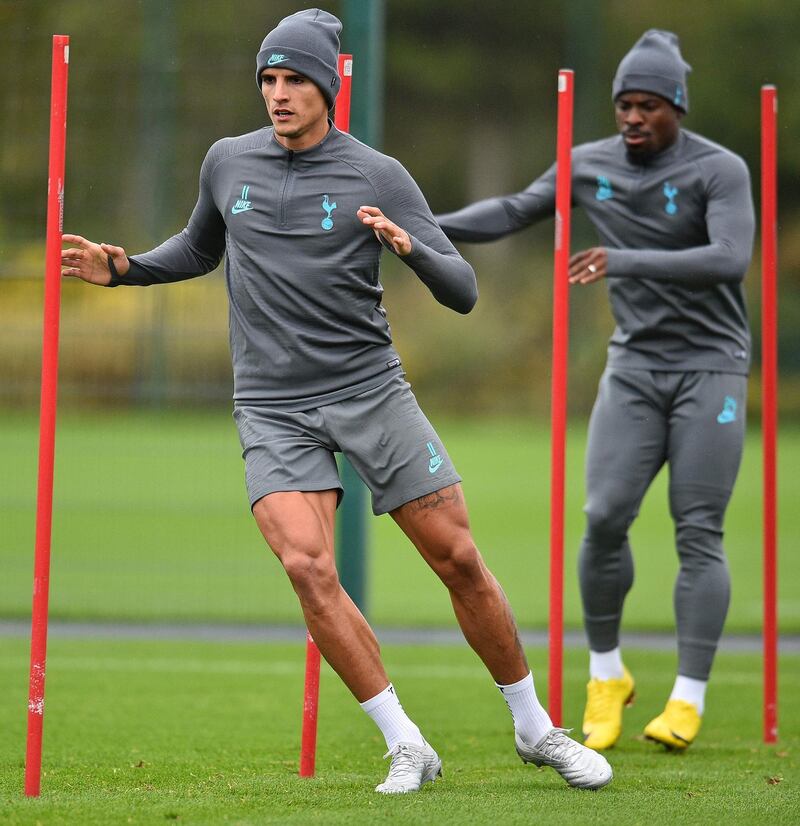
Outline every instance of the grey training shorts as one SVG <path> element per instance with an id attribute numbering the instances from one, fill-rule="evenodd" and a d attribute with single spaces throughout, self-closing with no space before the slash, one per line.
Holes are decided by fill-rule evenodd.
<path id="1" fill-rule="evenodd" d="M 407 382 L 398 374 L 384 384 L 347 399 L 317 408 L 296 412 L 267 407 L 236 403 L 233 415 L 237 424 L 245 462 L 246 483 L 251 506 L 266 494 L 282 491 L 343 490 L 334 454 L 342 451 L 371 492 L 373 512 L 377 515 L 388 512 L 408 502 L 461 481 L 434 429 L 420 408 Z"/>

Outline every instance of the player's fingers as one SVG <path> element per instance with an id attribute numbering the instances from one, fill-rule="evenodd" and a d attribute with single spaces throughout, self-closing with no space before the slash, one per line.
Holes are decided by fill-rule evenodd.
<path id="1" fill-rule="evenodd" d="M 90 244 L 88 240 L 81 236 L 69 234 L 62 234 L 62 241 L 66 243 L 76 244 L 84 248 Z"/>
<path id="2" fill-rule="evenodd" d="M 569 266 L 571 267 L 574 265 L 579 265 L 589 256 L 590 252 L 586 250 L 582 250 L 571 255 L 568 261 Z"/>
<path id="3" fill-rule="evenodd" d="M 124 256 L 125 254 L 124 248 L 117 246 L 103 243 L 99 245 L 103 251 L 107 254 L 113 257 L 117 257 Z"/>
<path id="4" fill-rule="evenodd" d="M 398 250 L 395 238 L 392 237 L 392 234 L 383 229 L 378 229 L 373 227 L 373 230 L 377 239 L 382 244 L 390 246 L 397 254 Z"/>
<path id="5" fill-rule="evenodd" d="M 587 273 L 587 268 L 586 264 L 582 262 L 578 262 L 569 266 L 568 271 L 568 275 L 570 279 L 575 279 L 583 277 Z"/>
<path id="6" fill-rule="evenodd" d="M 386 233 L 387 237 L 392 237 L 399 234 L 403 235 L 402 234 L 404 231 L 392 222 L 384 219 L 379 225 L 384 232 Z"/>
<path id="7" fill-rule="evenodd" d="M 584 279 L 596 280 L 597 277 L 602 277 L 603 263 L 602 256 L 597 255 L 595 250 L 590 250 L 581 258 L 577 258 L 569 267 L 569 273 L 570 277 L 579 278 L 583 284 Z"/>

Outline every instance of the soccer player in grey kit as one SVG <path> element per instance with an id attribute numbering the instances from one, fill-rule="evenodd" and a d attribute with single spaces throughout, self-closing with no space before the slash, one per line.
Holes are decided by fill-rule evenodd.
<path id="1" fill-rule="evenodd" d="M 585 743 L 600 750 L 613 746 L 621 734 L 623 706 L 633 698 L 635 680 L 624 666 L 618 642 L 623 603 L 633 581 L 633 561 L 627 535 L 647 488 L 665 462 L 669 467 L 669 501 L 680 564 L 674 595 L 679 657 L 677 678 L 664 711 L 645 727 L 645 736 L 677 750 L 689 746 L 700 729 L 707 683 L 729 603 L 729 576 L 722 543 L 723 519 L 740 464 L 744 434 L 746 382 L 750 358 L 750 339 L 741 283 L 749 264 L 755 228 L 748 170 L 743 160 L 724 148 L 680 127 L 689 105 L 685 78 L 690 68 L 682 59 L 676 34 L 649 29 L 622 60 L 613 82 L 612 96 L 619 135 L 573 148 L 573 203 L 583 208 L 598 231 L 602 245 L 572 255 L 569 265 L 569 283 L 585 285 L 605 279 L 616 323 L 589 426 L 586 462 L 586 529 L 579 556 L 579 578 L 591 660 L 583 727 Z M 489 242 L 554 214 L 555 166 L 551 168 L 519 194 L 491 198 L 436 218 L 450 239 Z"/>
<path id="2" fill-rule="evenodd" d="M 64 235 L 63 274 L 104 286 L 157 284 L 178 281 L 208 273 L 225 257 L 234 379 L 234 411 L 246 466 L 246 481 L 253 514 L 269 546 L 281 562 L 299 598 L 306 624 L 321 652 L 384 734 L 391 762 L 388 777 L 375 790 L 384 793 L 412 792 L 441 774 L 441 760 L 405 712 L 384 669 L 375 634 L 339 584 L 333 553 L 334 515 L 342 490 L 333 454 L 342 451 L 371 490 L 374 513 L 390 513 L 448 589 L 464 636 L 491 672 L 513 715 L 516 748 L 523 762 L 551 766 L 572 786 L 597 789 L 611 781 L 612 770 L 603 756 L 573 740 L 553 724 L 539 702 L 509 605 L 498 583 L 486 567 L 472 539 L 459 477 L 437 434 L 420 409 L 405 379 L 381 302 L 379 259 L 384 247 L 401 258 L 442 304 L 467 314 L 478 299 L 474 273 L 439 228 L 421 192 L 401 164 L 337 130 L 328 117 L 340 85 L 337 69 L 340 22 L 327 12 L 311 8 L 285 18 L 266 36 L 258 52 L 256 79 L 273 126 L 213 144 L 201 168 L 199 198 L 186 228 L 152 251 L 129 257 L 121 247 L 91 242 L 77 235 Z"/>

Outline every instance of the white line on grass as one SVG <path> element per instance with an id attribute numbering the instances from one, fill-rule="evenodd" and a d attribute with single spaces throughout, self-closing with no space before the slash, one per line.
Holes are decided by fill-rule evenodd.
<path id="1" fill-rule="evenodd" d="M 208 674 L 221 674 L 273 676 L 297 676 L 305 672 L 303 659 L 260 662 L 233 659 L 215 660 L 160 658 L 139 659 L 132 657 L 123 659 L 86 657 L 66 657 L 52 654 L 48 661 L 48 671 L 81 671 L 101 674 L 105 672 L 134 672 Z M 405 665 L 388 662 L 388 668 L 391 674 L 411 679 L 471 679 L 484 681 L 488 679 L 486 670 L 479 664 L 473 665 Z M 760 685 L 762 680 L 761 671 L 727 670 L 717 676 L 719 680 L 729 685 Z M 663 668 L 635 668 L 636 679 L 659 680 L 664 676 Z M 564 674 L 567 679 L 579 680 L 584 678 L 586 673 L 584 668 L 566 668 Z M 791 676 L 783 674 L 781 678 L 782 686 L 789 688 L 800 683 Z M 14 657 L 5 660 L 10 666 L 9 659 L 17 667 L 23 667 L 28 664 L 26 659 Z M 330 667 L 323 663 L 324 668 L 332 674 Z M 546 672 L 542 670 L 539 674 L 540 681 Z"/>

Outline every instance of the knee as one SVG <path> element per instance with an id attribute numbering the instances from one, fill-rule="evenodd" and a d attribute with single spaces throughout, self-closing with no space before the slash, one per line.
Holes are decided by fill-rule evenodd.
<path id="1" fill-rule="evenodd" d="M 622 503 L 606 498 L 595 498 L 590 499 L 587 503 L 584 510 L 587 522 L 586 532 L 589 542 L 606 543 L 610 542 L 617 543 L 625 539 L 629 527 L 635 515 L 631 510 Z"/>
<path id="2" fill-rule="evenodd" d="M 331 575 L 327 565 L 321 560 L 319 556 L 301 546 L 284 546 L 277 555 L 286 573 L 292 582 L 300 586 L 307 586 Z"/>
<path id="3" fill-rule="evenodd" d="M 448 589 L 458 591 L 466 589 L 474 589 L 480 587 L 486 576 L 486 569 L 476 546 L 470 537 L 464 537 L 455 541 L 449 546 L 437 557 L 434 567 L 438 576 Z"/>
<path id="4" fill-rule="evenodd" d="M 682 570 L 698 572 L 716 566 L 727 566 L 721 531 L 713 530 L 687 525 L 676 529 L 676 546 Z"/>
<path id="5" fill-rule="evenodd" d="M 316 555 L 298 550 L 287 550 L 280 556 L 280 560 L 305 611 L 323 612 L 334 604 L 336 595 L 340 587 L 338 575 L 334 565 Z"/>
<path id="6" fill-rule="evenodd" d="M 289 536 L 282 537 L 280 543 L 276 542 L 272 547 L 297 594 L 307 601 L 325 601 L 339 585 L 338 575 L 335 566 L 332 553 L 325 553 L 321 545 L 301 536 Z"/>
<path id="7" fill-rule="evenodd" d="M 723 489 L 700 485 L 672 485 L 669 492 L 670 511 L 678 532 L 692 530 L 721 534 L 730 491 Z"/>
<path id="8" fill-rule="evenodd" d="M 645 480 L 636 478 L 622 478 L 602 472 L 599 468 L 587 474 L 587 498 L 584 510 L 587 520 L 586 537 L 589 543 L 598 543 L 602 545 L 618 545 L 626 539 L 628 530 L 638 512 L 639 505 L 646 489 Z"/>
<path id="9" fill-rule="evenodd" d="M 729 495 L 727 491 L 698 485 L 688 486 L 673 486 L 670 491 L 670 508 L 676 530 L 676 545 L 682 564 L 704 566 L 710 563 L 724 561 L 724 552 L 722 544 L 724 516 Z"/>

